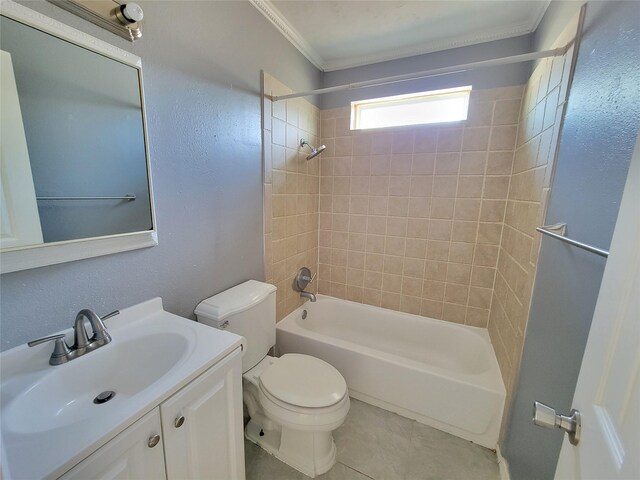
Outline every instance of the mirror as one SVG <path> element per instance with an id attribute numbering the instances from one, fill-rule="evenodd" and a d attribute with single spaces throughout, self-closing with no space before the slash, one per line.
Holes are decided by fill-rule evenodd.
<path id="1" fill-rule="evenodd" d="M 145 125 L 140 59 L 132 55 L 12 2 L 2 2 L 0 21 L 0 111 L 0 148 L 1 152 L 0 187 L 0 264 L 5 272 L 149 246 L 157 244 L 155 229 Z"/>

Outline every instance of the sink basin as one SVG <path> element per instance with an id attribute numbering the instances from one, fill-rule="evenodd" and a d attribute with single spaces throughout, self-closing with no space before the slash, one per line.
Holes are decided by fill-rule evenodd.
<path id="1" fill-rule="evenodd" d="M 98 448 L 158 405 L 224 357 L 241 346 L 242 337 L 164 312 L 161 299 L 157 298 L 123 310 L 119 315 L 107 320 L 106 325 L 113 339 L 111 343 L 62 365 L 52 366 L 48 364 L 53 345 L 45 344 L 30 348 L 24 345 L 0 354 L 0 414 L 2 462 L 2 478 L 57 478 Z M 113 391 L 116 395 L 103 403 L 93 403 L 96 396 L 106 391 Z M 70 329 L 64 332 L 69 340 L 73 334 Z"/>
<path id="2" fill-rule="evenodd" d="M 179 333 L 163 332 L 150 334 L 141 339 L 113 342 L 93 352 L 68 363 L 67 368 L 51 368 L 38 382 L 16 397 L 2 412 L 6 417 L 5 425 L 12 431 L 19 433 L 37 433 L 49 430 L 73 426 L 90 420 L 96 416 L 105 414 L 105 409 L 117 409 L 132 396 L 146 389 L 176 367 L 186 356 L 189 344 L 188 339 Z M 103 391 L 115 391 L 115 396 L 108 403 L 96 404 L 92 400 Z"/>

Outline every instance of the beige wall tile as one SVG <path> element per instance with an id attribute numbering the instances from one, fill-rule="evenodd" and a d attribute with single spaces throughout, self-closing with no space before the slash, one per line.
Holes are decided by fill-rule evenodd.
<path id="1" fill-rule="evenodd" d="M 486 151 L 488 145 L 491 132 L 491 127 L 473 127 L 471 128 L 465 128 L 464 133 L 462 147 L 462 151 Z"/>
<path id="2" fill-rule="evenodd" d="M 494 110 L 494 102 L 490 101 L 478 102 L 471 101 L 469 105 L 469 109 L 465 126 L 491 126 Z"/>
<path id="3" fill-rule="evenodd" d="M 461 150 L 462 142 L 463 128 L 444 128 L 438 131 L 437 148 L 437 152 L 458 152 Z"/>
<path id="4" fill-rule="evenodd" d="M 436 157 L 435 153 L 418 153 L 422 150 L 415 150 L 416 153 L 412 156 L 412 168 L 411 173 L 414 175 L 432 175 L 434 172 Z M 433 151 L 435 152 L 435 145 Z M 418 137 L 416 135 L 416 140 Z"/>
<path id="5" fill-rule="evenodd" d="M 495 106 L 493 124 L 496 125 L 508 125 L 517 124 L 519 116 L 521 103 L 521 99 L 520 98 L 512 100 L 503 100 L 495 102 Z"/>
<path id="6" fill-rule="evenodd" d="M 413 149 L 414 153 L 432 153 L 436 152 L 438 137 L 438 131 L 436 127 L 428 126 L 423 127 L 417 127 L 414 138 L 414 147 Z"/>
<path id="7" fill-rule="evenodd" d="M 449 321 L 456 323 L 464 324 L 466 315 L 466 307 L 462 305 L 458 304 L 454 304 L 445 302 L 443 309 L 443 319 Z"/>
<path id="8" fill-rule="evenodd" d="M 449 255 L 449 262 L 452 262 L 466 264 L 471 264 L 473 259 L 474 248 L 474 244 L 468 243 L 452 242 L 450 246 Z"/>
<path id="9" fill-rule="evenodd" d="M 427 317 L 438 319 L 442 319 L 443 307 L 443 302 L 429 300 L 423 298 L 421 304 L 420 315 Z"/>
<path id="10" fill-rule="evenodd" d="M 272 275 L 285 291 L 294 272 L 283 269 L 293 245 L 294 258 L 301 258 L 298 250 L 313 246 L 312 235 L 317 235 L 317 255 L 320 261 L 318 289 L 329 294 L 368 304 L 489 329 L 509 396 L 517 373 L 539 243 L 534 228 L 543 220 L 543 199 L 552 179 L 552 162 L 559 121 L 557 103 L 563 102 L 564 61 L 540 62 L 526 92 L 522 86 L 473 91 L 467 121 L 448 126 L 425 126 L 352 132 L 348 129 L 350 107 L 321 111 L 319 142 L 328 146 L 315 164 L 316 176 L 296 147 L 287 142 L 287 131 L 291 138 L 304 135 L 313 138 L 304 128 L 306 107 L 297 106 L 297 126 L 275 114 L 271 121 L 272 208 L 271 235 Z M 279 318 L 300 301 L 290 291 L 277 302 Z M 303 220 L 295 223 L 297 242 L 288 242 L 287 218 L 290 214 Z M 319 192 L 315 206 L 305 199 L 301 208 L 297 199 L 313 196 L 314 187 Z M 288 180 L 284 172 L 295 174 Z M 315 217 L 319 230 L 311 222 Z"/>
<path id="11" fill-rule="evenodd" d="M 474 199 L 458 198 L 455 203 L 454 218 L 455 220 L 474 221 L 478 220 L 479 215 L 480 211 L 480 203 L 481 203 L 479 199 Z"/>
<path id="12" fill-rule="evenodd" d="M 512 171 L 514 156 L 514 151 L 501 151 L 499 152 L 489 152 L 488 156 L 486 173 L 496 175 L 510 175 Z"/>
<path id="13" fill-rule="evenodd" d="M 493 126 L 491 133 L 490 150 L 494 151 L 499 150 L 513 150 L 515 144 L 517 132 L 517 125 L 510 125 L 508 126 Z"/>
<path id="14" fill-rule="evenodd" d="M 473 151 L 471 152 L 462 152 L 459 172 L 460 174 L 475 175 L 484 175 L 487 161 L 487 151 Z"/>
<path id="15" fill-rule="evenodd" d="M 478 198 L 482 196 L 483 190 L 483 183 L 484 179 L 482 176 L 476 175 L 471 176 L 465 175 L 460 175 L 458 180 L 457 193 L 457 198 Z M 506 197 L 506 191 L 505 194 Z"/>
<path id="16" fill-rule="evenodd" d="M 448 264 L 446 261 L 427 260 L 425 264 L 425 279 L 437 281 L 443 281 L 446 279 L 446 275 Z"/>
<path id="17" fill-rule="evenodd" d="M 432 195 L 435 197 L 442 197 L 455 198 L 457 188 L 458 180 L 458 175 L 440 175 L 438 174 L 433 177 L 433 188 Z"/>
<path id="18" fill-rule="evenodd" d="M 492 219 L 495 223 L 482 223 L 478 235 L 479 244 L 499 245 L 496 269 L 492 268 L 494 252 L 484 249 L 482 245 L 476 247 L 467 315 L 467 324 L 484 322 L 485 305 L 489 302 L 488 328 L 507 390 L 507 397 L 511 398 L 519 365 L 539 246 L 539 238 L 534 229 L 544 219 L 543 186 L 551 183 L 559 120 L 558 111 L 562 112 L 563 95 L 557 85 L 568 81 L 568 69 L 564 68 L 565 57 L 557 57 L 539 62 L 527 85 L 518 121 L 519 127 L 515 136 L 518 147 L 511 163 L 510 152 L 490 152 L 487 167 L 487 174 L 504 176 L 486 177 L 484 198 L 481 219 Z M 516 102 L 498 101 L 495 106 L 494 125 L 511 125 L 517 108 Z M 496 150 L 512 147 L 513 127 L 494 126 L 490 148 Z M 508 199 L 504 209 L 504 220 L 498 219 L 503 203 L 491 203 Z M 508 193 L 504 195 L 507 175 L 510 175 Z M 499 241 L 498 225 L 504 223 Z M 505 418 L 510 413 L 505 409 Z M 512 171 L 508 168 L 512 162 Z"/>

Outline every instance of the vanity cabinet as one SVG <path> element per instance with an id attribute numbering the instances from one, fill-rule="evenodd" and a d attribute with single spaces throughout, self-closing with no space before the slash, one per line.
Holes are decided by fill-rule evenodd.
<path id="1" fill-rule="evenodd" d="M 61 480 L 112 479 L 126 479 L 155 480 L 165 478 L 165 461 L 164 457 L 160 413 L 160 408 L 156 408 L 115 437 L 61 477 Z"/>
<path id="2" fill-rule="evenodd" d="M 245 478 L 242 418 L 242 392 L 241 351 L 239 349 L 206 371 L 59 478 L 66 480 L 107 479 L 165 479 L 170 480 L 199 479 L 224 480 Z"/>
<path id="3" fill-rule="evenodd" d="M 189 479 L 244 479 L 244 448 L 243 437 L 241 368 L 240 357 L 238 354 L 236 362 L 222 361 L 223 365 L 209 370 L 159 406 L 164 439 L 167 480 Z"/>

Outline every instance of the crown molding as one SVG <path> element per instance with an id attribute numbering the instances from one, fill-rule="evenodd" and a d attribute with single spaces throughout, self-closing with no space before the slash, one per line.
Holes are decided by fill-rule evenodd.
<path id="1" fill-rule="evenodd" d="M 426 42 L 422 44 L 368 55 L 360 55 L 338 60 L 325 60 L 281 14 L 269 0 L 249 0 L 249 2 L 263 14 L 312 64 L 322 71 L 333 71 L 404 58 L 493 41 L 500 40 L 533 33 L 537 28 L 552 0 L 545 0 L 538 2 L 539 9 L 536 15 L 528 22 L 512 25 L 508 25 L 500 29 L 463 36 L 451 41 L 444 41 Z"/>
<path id="2" fill-rule="evenodd" d="M 287 39 L 295 47 L 315 66 L 324 72 L 324 60 L 302 36 L 297 30 L 293 28 L 271 3 L 269 0 L 249 0 L 249 2 L 263 14 Z"/>
<path id="3" fill-rule="evenodd" d="M 546 12 L 552 0 L 546 0 L 535 3 L 539 6 L 539 10 L 536 17 L 534 17 L 531 26 L 531 33 L 536 31 Z"/>

